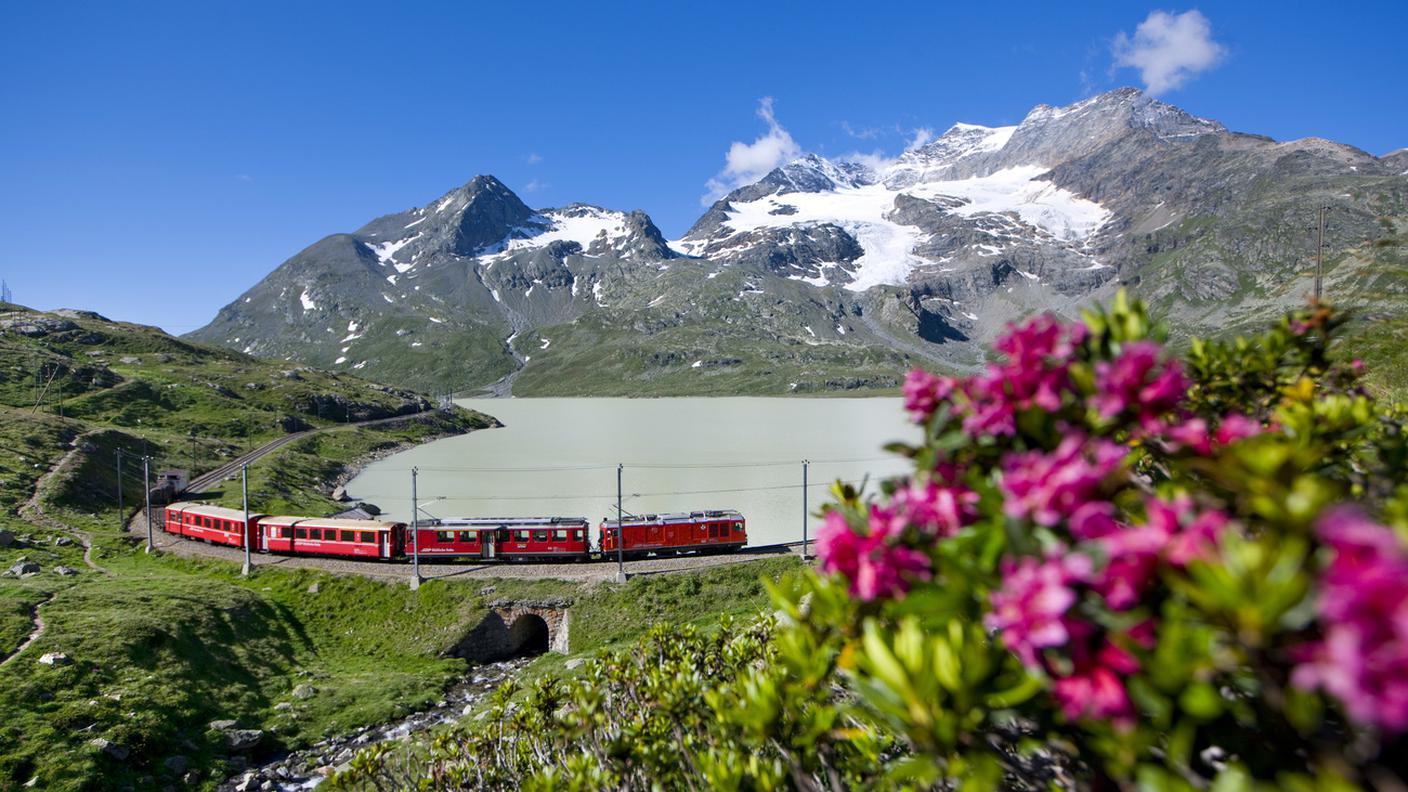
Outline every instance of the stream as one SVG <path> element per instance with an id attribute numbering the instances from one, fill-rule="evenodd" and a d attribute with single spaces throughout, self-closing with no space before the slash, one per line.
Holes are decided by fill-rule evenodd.
<path id="1" fill-rule="evenodd" d="M 254 790 L 288 792 L 313 789 L 334 771 L 341 769 L 363 748 L 380 742 L 409 739 L 411 735 L 439 726 L 456 722 L 506 680 L 515 675 L 535 658 L 522 657 L 473 668 L 463 680 L 452 687 L 431 707 L 379 726 L 365 727 L 347 734 L 322 741 L 308 748 L 288 753 L 259 765 L 251 767 L 229 778 L 217 788 L 222 792 L 250 792 Z"/>

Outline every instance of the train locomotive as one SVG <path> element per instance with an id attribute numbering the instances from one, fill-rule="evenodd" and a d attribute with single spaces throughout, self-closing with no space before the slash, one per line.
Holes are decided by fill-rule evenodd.
<path id="1" fill-rule="evenodd" d="M 483 561 L 585 561 L 617 555 L 617 533 L 621 536 L 620 555 L 631 558 L 696 553 L 737 551 L 747 545 L 746 520 L 735 510 L 713 510 L 637 516 L 601 521 L 594 548 L 586 518 L 572 517 L 447 518 L 418 523 L 414 528 L 401 522 L 250 514 L 247 526 L 243 511 L 205 504 L 184 502 L 166 506 L 162 528 L 167 533 L 215 544 L 243 547 L 248 535 L 252 552 L 394 561 L 405 561 L 415 554 L 423 561 L 436 558 L 471 558 Z"/>

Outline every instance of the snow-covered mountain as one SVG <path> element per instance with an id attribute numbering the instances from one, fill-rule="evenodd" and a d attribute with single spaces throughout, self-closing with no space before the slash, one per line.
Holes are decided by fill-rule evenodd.
<path id="1" fill-rule="evenodd" d="M 1306 290 L 1310 219 L 1321 205 L 1332 207 L 1330 282 L 1351 305 L 1401 291 L 1388 277 L 1408 225 L 1408 153 L 1379 157 L 1319 138 L 1285 142 L 1238 133 L 1126 88 L 1061 107 L 1037 106 L 1017 125 L 994 127 L 963 123 L 888 162 L 857 163 L 805 155 L 716 201 L 682 238 L 668 244 L 646 214 L 585 205 L 532 209 L 493 176 L 481 176 L 420 207 L 379 218 L 353 233 L 331 235 L 291 258 L 193 335 L 257 354 L 374 372 L 428 388 L 476 387 L 521 370 L 519 386 L 538 393 L 775 392 L 894 386 L 903 369 L 918 362 L 959 368 L 980 362 L 985 341 L 1007 321 L 1040 308 L 1068 312 L 1125 284 L 1149 299 L 1183 331 L 1217 332 L 1299 302 Z"/>
<path id="2" fill-rule="evenodd" d="M 959 122 L 937 138 L 877 168 L 808 155 L 719 200 L 673 248 L 687 254 L 725 261 L 756 261 L 765 256 L 777 274 L 822 285 L 838 285 L 856 291 L 985 266 L 1000 258 L 1039 258 L 1052 264 L 1042 276 L 1017 268 L 1029 277 L 1047 277 L 1057 284 L 1087 288 L 1100 270 L 1112 277 L 1115 267 L 1102 259 L 1100 234 L 1113 214 L 1105 205 L 1050 181 L 1052 168 L 1083 156 L 1112 139 L 1135 130 L 1150 130 L 1164 140 L 1224 132 L 1219 124 L 1194 117 L 1131 89 L 1115 92 L 1064 108 L 1038 106 L 1018 125 L 997 128 Z"/>

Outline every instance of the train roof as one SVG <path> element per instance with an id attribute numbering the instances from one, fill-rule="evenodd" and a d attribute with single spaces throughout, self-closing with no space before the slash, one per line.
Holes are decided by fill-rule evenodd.
<path id="1" fill-rule="evenodd" d="M 293 526 L 319 528 L 329 528 L 368 531 L 384 531 L 391 530 L 405 524 L 399 522 L 347 519 L 302 517 L 298 516 L 275 516 L 262 519 L 261 524 L 275 526 Z"/>
<path id="2" fill-rule="evenodd" d="M 552 526 L 568 524 L 589 524 L 586 517 L 568 517 L 558 516 L 556 517 L 476 517 L 442 518 L 432 523 L 420 523 L 421 527 L 433 526 L 456 527 L 488 527 L 511 526 L 517 527 L 532 526 Z"/>
<path id="3" fill-rule="evenodd" d="M 193 502 L 179 502 L 170 504 L 165 509 L 178 511 L 188 514 L 242 522 L 246 514 L 241 510 Z M 265 516 L 251 511 L 249 516 L 252 520 Z"/>
<path id="4" fill-rule="evenodd" d="M 718 519 L 743 519 L 743 515 L 739 511 L 731 509 L 723 510 L 705 510 L 688 512 L 627 516 L 623 523 L 627 525 L 656 524 L 666 524 Z M 618 521 L 614 519 L 604 519 L 601 524 L 615 526 Z"/>

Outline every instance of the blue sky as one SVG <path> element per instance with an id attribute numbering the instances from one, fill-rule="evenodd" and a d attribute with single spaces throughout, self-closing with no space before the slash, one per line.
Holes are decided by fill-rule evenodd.
<path id="1" fill-rule="evenodd" d="M 1408 4 L 1222 4 L 1164 6 L 1127 3 L 660 3 L 622 4 L 211 2 L 81 4 L 0 0 L 0 272 L 20 302 L 42 308 L 80 307 L 182 333 L 194 329 L 286 258 L 326 234 L 353 229 L 377 215 L 421 204 L 481 173 L 495 173 L 534 207 L 581 201 L 649 212 L 668 237 L 677 237 L 699 216 L 711 179 L 729 184 L 740 173 L 724 174 L 729 147 L 787 137 L 797 149 L 828 154 L 900 152 L 920 129 L 941 132 L 953 122 L 1015 123 L 1036 103 L 1063 104 L 1120 85 L 1154 86 L 1163 99 L 1241 130 L 1287 139 L 1317 134 L 1382 154 L 1408 144 L 1408 59 L 1400 35 L 1408 26 Z M 1137 30 L 1159 9 L 1167 12 L 1162 52 Z M 774 130 L 757 114 L 763 97 L 772 97 Z"/>

